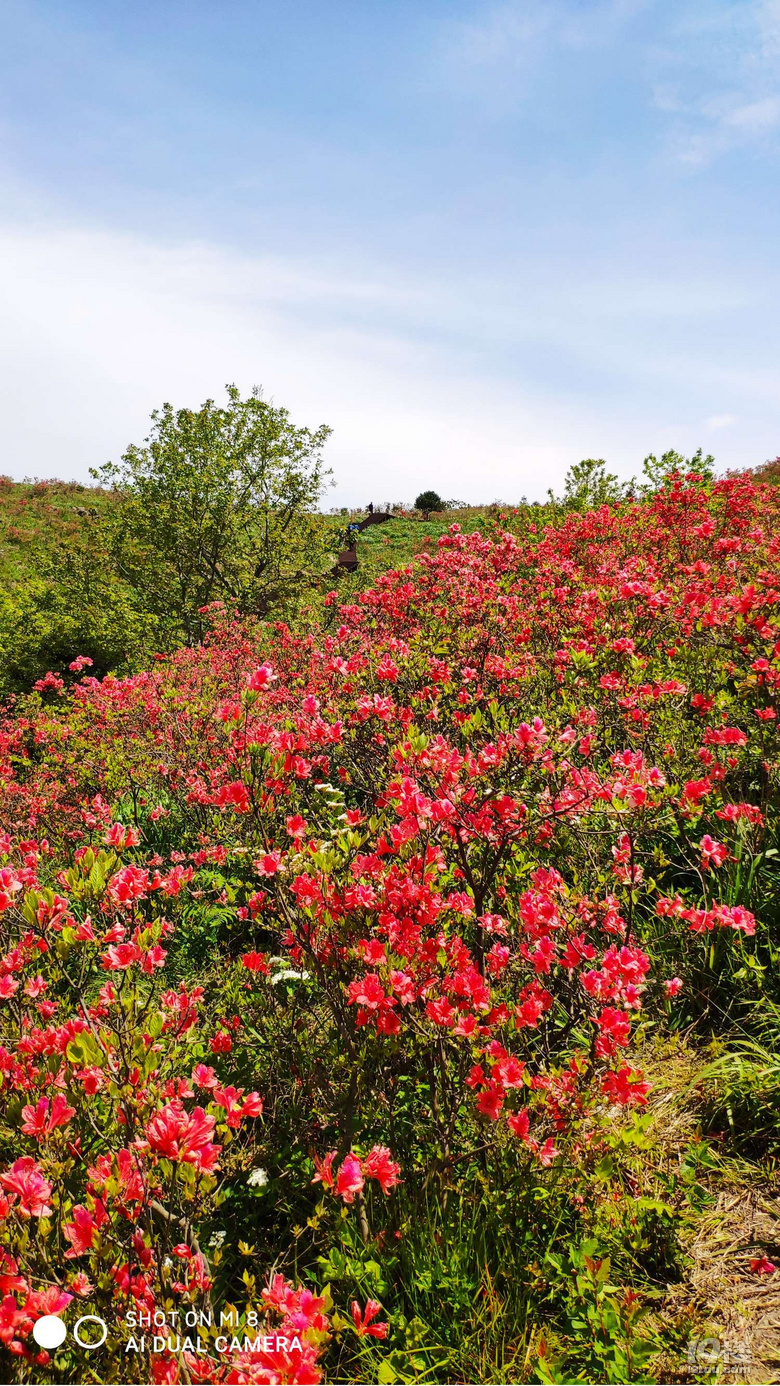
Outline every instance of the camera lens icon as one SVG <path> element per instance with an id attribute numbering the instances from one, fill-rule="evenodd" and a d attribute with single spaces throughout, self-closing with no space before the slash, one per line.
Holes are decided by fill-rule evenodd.
<path id="1" fill-rule="evenodd" d="M 106 1340 L 108 1331 L 105 1321 L 97 1315 L 88 1314 L 79 1318 L 73 1326 L 73 1336 L 77 1344 L 84 1349 L 91 1350 L 101 1347 Z M 53 1350 L 61 1346 L 67 1335 L 68 1330 L 64 1322 L 56 1315 L 45 1315 L 38 1319 L 33 1326 L 32 1335 L 39 1347 L 46 1350 Z M 82 1334 L 82 1326 L 88 1324 L 98 1325 L 96 1329 L 89 1328 Z"/>

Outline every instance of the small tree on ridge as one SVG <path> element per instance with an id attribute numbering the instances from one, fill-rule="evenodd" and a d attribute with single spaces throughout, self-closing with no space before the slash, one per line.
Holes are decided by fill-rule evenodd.
<path id="1" fill-rule="evenodd" d="M 107 544 L 118 574 L 137 592 L 145 608 L 177 623 L 189 644 L 202 638 L 207 625 L 200 608 L 220 600 L 243 612 L 262 616 L 284 604 L 299 587 L 322 570 L 325 544 L 312 515 L 327 477 L 320 453 L 331 431 L 325 424 L 314 430 L 293 425 L 286 410 L 271 405 L 256 388 L 245 400 L 231 384 L 224 407 L 207 400 L 199 410 L 175 409 L 167 403 L 152 414 L 152 431 L 142 446 L 130 445 L 118 465 L 108 464 L 92 475 L 120 493 L 107 518 Z"/>

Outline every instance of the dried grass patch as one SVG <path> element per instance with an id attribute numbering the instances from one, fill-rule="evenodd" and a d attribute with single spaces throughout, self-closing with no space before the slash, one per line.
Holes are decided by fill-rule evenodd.
<path id="1" fill-rule="evenodd" d="M 750 1269 L 750 1260 L 765 1254 L 780 1267 L 780 1177 L 742 1161 L 730 1161 L 726 1156 L 700 1178 L 714 1202 L 682 1225 L 680 1234 L 685 1266 L 682 1282 L 669 1285 L 657 1323 L 661 1330 L 672 1330 L 678 1342 L 688 1328 L 691 1336 L 681 1359 L 668 1351 L 655 1362 L 659 1382 L 714 1381 L 744 1386 L 773 1386 L 780 1381 L 780 1269 L 770 1276 L 757 1274 Z M 661 1167 L 681 1161 L 684 1152 L 701 1132 L 695 1076 L 703 1058 L 682 1044 L 676 1051 L 649 1057 L 644 1066 L 657 1086 L 649 1104 Z"/>

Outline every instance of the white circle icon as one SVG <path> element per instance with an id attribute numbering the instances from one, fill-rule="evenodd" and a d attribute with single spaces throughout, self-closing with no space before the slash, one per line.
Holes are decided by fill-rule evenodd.
<path id="1" fill-rule="evenodd" d="M 40 1347 L 47 1350 L 55 1349 L 61 1345 L 67 1336 L 67 1329 L 62 1319 L 55 1315 L 44 1315 L 34 1323 L 32 1331 L 33 1338 Z"/>
<path id="2" fill-rule="evenodd" d="M 99 1348 L 106 1341 L 108 1329 L 105 1321 L 101 1318 L 95 1315 L 87 1314 L 78 1319 L 73 1328 L 73 1334 L 76 1341 L 82 1348 L 89 1349 Z M 88 1323 L 96 1323 L 102 1331 L 102 1336 L 92 1341 L 82 1338 L 79 1331 L 82 1325 Z"/>

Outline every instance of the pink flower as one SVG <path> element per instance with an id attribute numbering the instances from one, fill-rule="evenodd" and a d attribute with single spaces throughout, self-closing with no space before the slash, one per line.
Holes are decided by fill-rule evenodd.
<path id="1" fill-rule="evenodd" d="M 560 1154 L 559 1150 L 555 1146 L 552 1138 L 548 1138 L 537 1152 L 537 1157 L 542 1166 L 549 1167 Z"/>
<path id="2" fill-rule="evenodd" d="M 109 882 L 109 895 L 114 903 L 129 906 L 136 900 L 144 898 L 147 894 L 149 886 L 149 871 L 130 865 L 128 865 L 116 873 Z"/>
<path id="3" fill-rule="evenodd" d="M 504 970 L 508 963 L 510 955 L 510 950 L 508 946 L 497 942 L 492 945 L 486 959 L 486 965 L 493 976 L 498 976 Z"/>
<path id="4" fill-rule="evenodd" d="M 334 1182 L 334 1177 L 332 1169 L 332 1164 L 337 1154 L 337 1150 L 331 1150 L 326 1155 L 321 1162 L 315 1157 L 314 1161 L 316 1170 L 312 1183 L 321 1182 L 325 1188 L 332 1189 Z"/>
<path id="5" fill-rule="evenodd" d="M 192 1081 L 199 1087 L 208 1089 L 215 1088 L 218 1082 L 214 1069 L 209 1066 L 200 1063 L 195 1066 L 192 1075 Z"/>
<path id="6" fill-rule="evenodd" d="M 285 1314 L 289 1313 L 294 1304 L 296 1296 L 292 1285 L 280 1274 L 276 1273 L 262 1292 L 262 1299 L 280 1313 Z"/>
<path id="7" fill-rule="evenodd" d="M 504 1087 L 513 1087 L 517 1088 L 523 1086 L 523 1076 L 525 1068 L 525 1064 L 517 1060 L 515 1056 L 510 1055 L 500 1059 L 497 1066 L 499 1077 Z"/>
<path id="8" fill-rule="evenodd" d="M 140 835 L 138 831 L 130 826 L 126 830 L 121 823 L 113 823 L 104 836 L 103 840 L 105 844 L 120 849 L 130 846 L 137 846 L 140 840 Z"/>
<path id="9" fill-rule="evenodd" d="M 372 1336 L 383 1340 L 387 1335 L 389 1326 L 386 1322 L 370 1323 L 381 1310 L 381 1305 L 373 1299 L 367 1299 L 365 1310 L 362 1315 L 358 1301 L 354 1300 L 351 1305 L 351 1313 L 358 1336 Z"/>
<path id="10" fill-rule="evenodd" d="M 202 1108 L 197 1107 L 188 1115 L 179 1100 L 170 1103 L 153 1116 L 147 1128 L 146 1136 L 150 1149 L 163 1156 L 174 1161 L 193 1164 L 200 1171 L 210 1172 L 215 1168 L 220 1147 L 209 1141 L 215 1126 L 214 1117 L 206 1114 Z"/>
<path id="11" fill-rule="evenodd" d="M 250 676 L 248 680 L 248 687 L 254 691 L 260 691 L 269 687 L 271 682 L 275 681 L 278 677 L 274 672 L 271 665 L 266 663 L 258 667 Z"/>
<path id="12" fill-rule="evenodd" d="M 393 1004 L 392 999 L 387 997 L 378 975 L 374 973 L 367 973 L 365 976 L 350 983 L 348 989 L 348 996 L 351 1003 L 358 1005 L 370 1011 L 381 1009 Z"/>
<path id="13" fill-rule="evenodd" d="M 621 1045 L 627 1044 L 630 1030 L 630 1018 L 627 1013 L 611 1007 L 604 1007 L 597 1021 L 598 1026 L 602 1034 L 611 1038 Z"/>
<path id="14" fill-rule="evenodd" d="M 641 1073 L 624 1064 L 618 1072 L 610 1072 L 605 1075 L 602 1081 L 602 1091 L 614 1103 L 625 1106 L 633 1104 L 644 1105 L 651 1087 L 649 1083 L 642 1080 Z"/>
<path id="15" fill-rule="evenodd" d="M 702 838 L 700 844 L 702 866 L 706 871 L 712 865 L 719 868 L 729 856 L 728 848 L 723 844 L 716 841 L 706 833 Z"/>
<path id="16" fill-rule="evenodd" d="M 156 1355 L 150 1359 L 151 1379 L 154 1386 L 177 1386 L 181 1379 L 178 1365 L 174 1357 Z"/>
<path id="17" fill-rule="evenodd" d="M 449 1027 L 453 1025 L 455 1021 L 457 1013 L 450 1003 L 446 998 L 442 998 L 436 1001 L 429 1002 L 426 1007 L 426 1014 L 438 1025 L 444 1027 Z"/>
<path id="18" fill-rule="evenodd" d="M 23 1122 L 22 1130 L 25 1134 L 34 1135 L 40 1138 L 49 1134 L 58 1126 L 67 1124 L 75 1114 L 75 1108 L 69 1107 L 64 1095 L 57 1093 L 50 1106 L 48 1099 L 40 1098 L 35 1107 L 28 1105 L 23 1108 L 22 1113 Z"/>
<path id="19" fill-rule="evenodd" d="M 48 671 L 43 678 L 36 681 L 33 685 L 34 691 L 44 692 L 50 689 L 56 692 L 61 692 L 64 688 L 64 682 L 59 676 L 50 671 Z"/>
<path id="20" fill-rule="evenodd" d="M 277 873 L 281 864 L 282 857 L 279 851 L 266 854 L 255 863 L 256 871 L 262 876 L 270 877 Z"/>
<path id="21" fill-rule="evenodd" d="M 250 811 L 251 803 L 247 788 L 240 780 L 221 786 L 213 799 L 214 804 L 221 808 L 233 807 L 237 812 L 245 813 Z"/>
<path id="22" fill-rule="evenodd" d="M 3 866 L 0 870 L 0 911 L 3 911 L 13 905 L 14 897 L 22 888 L 22 884 L 13 868 Z"/>
<path id="23" fill-rule="evenodd" d="M 241 1117 L 257 1117 L 262 1114 L 264 1106 L 263 1100 L 258 1092 L 252 1091 L 244 1096 L 241 1107 Z"/>
<path id="24" fill-rule="evenodd" d="M 62 1225 L 63 1236 L 71 1243 L 71 1248 L 65 1254 L 65 1259 L 71 1259 L 84 1254 L 92 1247 L 96 1228 L 92 1214 L 83 1205 L 76 1205 L 73 1210 L 73 1221 Z"/>
<path id="25" fill-rule="evenodd" d="M 488 1085 L 480 1092 L 477 1101 L 477 1107 L 481 1114 L 494 1121 L 498 1120 L 503 1105 L 505 1094 L 503 1084 L 492 1079 Z"/>
<path id="26" fill-rule="evenodd" d="M 401 1166 L 392 1159 L 391 1151 L 386 1147 L 375 1144 L 362 1164 L 363 1173 L 366 1177 L 376 1179 L 385 1195 L 388 1195 L 392 1188 L 396 1186 L 399 1180 Z"/>
<path id="27" fill-rule="evenodd" d="M 674 977 L 664 981 L 663 985 L 668 996 L 673 997 L 683 988 L 683 981 L 678 977 Z"/>
<path id="28" fill-rule="evenodd" d="M 516 1113 L 512 1113 L 507 1116 L 507 1123 L 514 1134 L 523 1141 L 528 1135 L 530 1125 L 529 1114 L 525 1108 Z"/>
<path id="29" fill-rule="evenodd" d="M 352 1203 L 356 1194 L 361 1192 L 364 1186 L 364 1180 L 360 1161 L 351 1151 L 344 1159 L 338 1171 L 336 1179 L 336 1191 L 345 1203 Z"/>
<path id="30" fill-rule="evenodd" d="M 19 1199 L 17 1211 L 24 1217 L 42 1217 L 49 1216 L 52 1210 L 47 1201 L 52 1193 L 52 1186 L 45 1178 L 37 1162 L 27 1155 L 16 1160 L 9 1170 L 0 1176 L 0 1183 L 9 1193 L 17 1195 Z"/>
<path id="31" fill-rule="evenodd" d="M 107 949 L 105 953 L 101 954 L 101 960 L 107 970 L 125 970 L 143 957 L 142 950 L 134 943 L 122 943 Z"/>
<path id="32" fill-rule="evenodd" d="M 243 967 L 251 972 L 267 974 L 270 970 L 264 954 L 255 951 L 251 951 L 241 956 L 241 962 Z"/>
<path id="33" fill-rule="evenodd" d="M 753 1274 L 769 1275 L 773 1274 L 777 1268 L 775 1264 L 767 1258 L 764 1253 L 759 1257 L 751 1259 L 750 1264 L 750 1269 Z"/>

